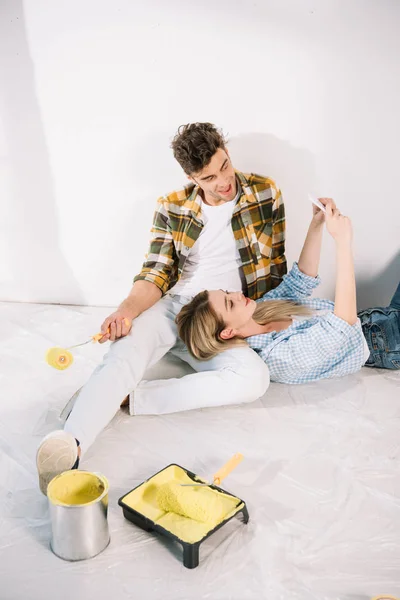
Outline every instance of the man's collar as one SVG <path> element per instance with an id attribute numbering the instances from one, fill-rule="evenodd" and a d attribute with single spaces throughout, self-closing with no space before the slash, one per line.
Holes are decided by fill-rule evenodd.
<path id="1" fill-rule="evenodd" d="M 257 200 L 252 190 L 249 182 L 245 174 L 239 171 L 235 171 L 237 179 L 242 189 L 242 193 L 239 199 L 239 204 L 251 204 L 257 202 Z"/>
<path id="2" fill-rule="evenodd" d="M 241 192 L 237 203 L 242 205 L 255 203 L 257 200 L 253 193 L 247 177 L 242 172 L 235 170 L 235 173 L 238 185 L 240 186 Z M 201 189 L 199 185 L 195 184 L 188 198 L 188 207 L 194 216 L 197 216 L 201 210 L 202 197 L 201 193 Z"/>

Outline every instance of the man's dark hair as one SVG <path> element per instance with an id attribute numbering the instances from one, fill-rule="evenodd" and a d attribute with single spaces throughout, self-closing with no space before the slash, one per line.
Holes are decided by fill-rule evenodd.
<path id="1" fill-rule="evenodd" d="M 180 126 L 175 136 L 171 145 L 175 159 L 177 160 L 186 174 L 189 175 L 202 171 L 210 162 L 213 156 L 219 148 L 224 148 L 226 143 L 222 131 L 218 129 L 211 123 L 193 123 Z"/>

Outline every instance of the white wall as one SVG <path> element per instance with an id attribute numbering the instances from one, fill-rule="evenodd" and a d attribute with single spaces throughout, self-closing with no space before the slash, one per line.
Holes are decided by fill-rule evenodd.
<path id="1" fill-rule="evenodd" d="M 399 276 L 399 217 L 398 172 L 400 128 L 400 35 L 400 4 L 395 0 L 267 0 L 259 3 L 237 0 L 2 0 L 0 7 L 0 254 L 0 300 L 116 305 L 130 289 L 132 276 L 139 270 L 145 252 L 156 198 L 186 182 L 168 146 L 180 123 L 209 120 L 222 127 L 229 136 L 235 167 L 273 176 L 285 194 L 287 214 L 287 254 L 290 262 L 298 256 L 311 210 L 305 198 L 308 191 L 335 197 L 343 212 L 353 217 L 360 306 L 387 302 Z M 319 294 L 332 297 L 334 278 L 333 245 L 326 239 L 321 269 L 324 282 Z"/>

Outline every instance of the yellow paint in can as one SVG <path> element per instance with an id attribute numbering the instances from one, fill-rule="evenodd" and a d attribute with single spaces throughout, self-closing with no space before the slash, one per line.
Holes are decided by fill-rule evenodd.
<path id="1" fill-rule="evenodd" d="M 47 490 L 47 495 L 50 502 L 55 505 L 64 506 L 75 506 L 90 505 L 101 500 L 108 492 L 109 486 L 107 479 L 102 475 L 85 471 L 75 470 L 71 470 L 60 474 L 51 481 Z"/>

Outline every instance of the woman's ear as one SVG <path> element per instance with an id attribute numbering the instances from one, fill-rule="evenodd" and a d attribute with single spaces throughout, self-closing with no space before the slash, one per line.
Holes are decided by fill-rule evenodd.
<path id="1" fill-rule="evenodd" d="M 222 330 L 220 334 L 220 338 L 224 340 L 227 340 L 232 338 L 235 337 L 236 333 L 232 328 L 227 328 L 223 330 Z"/>

